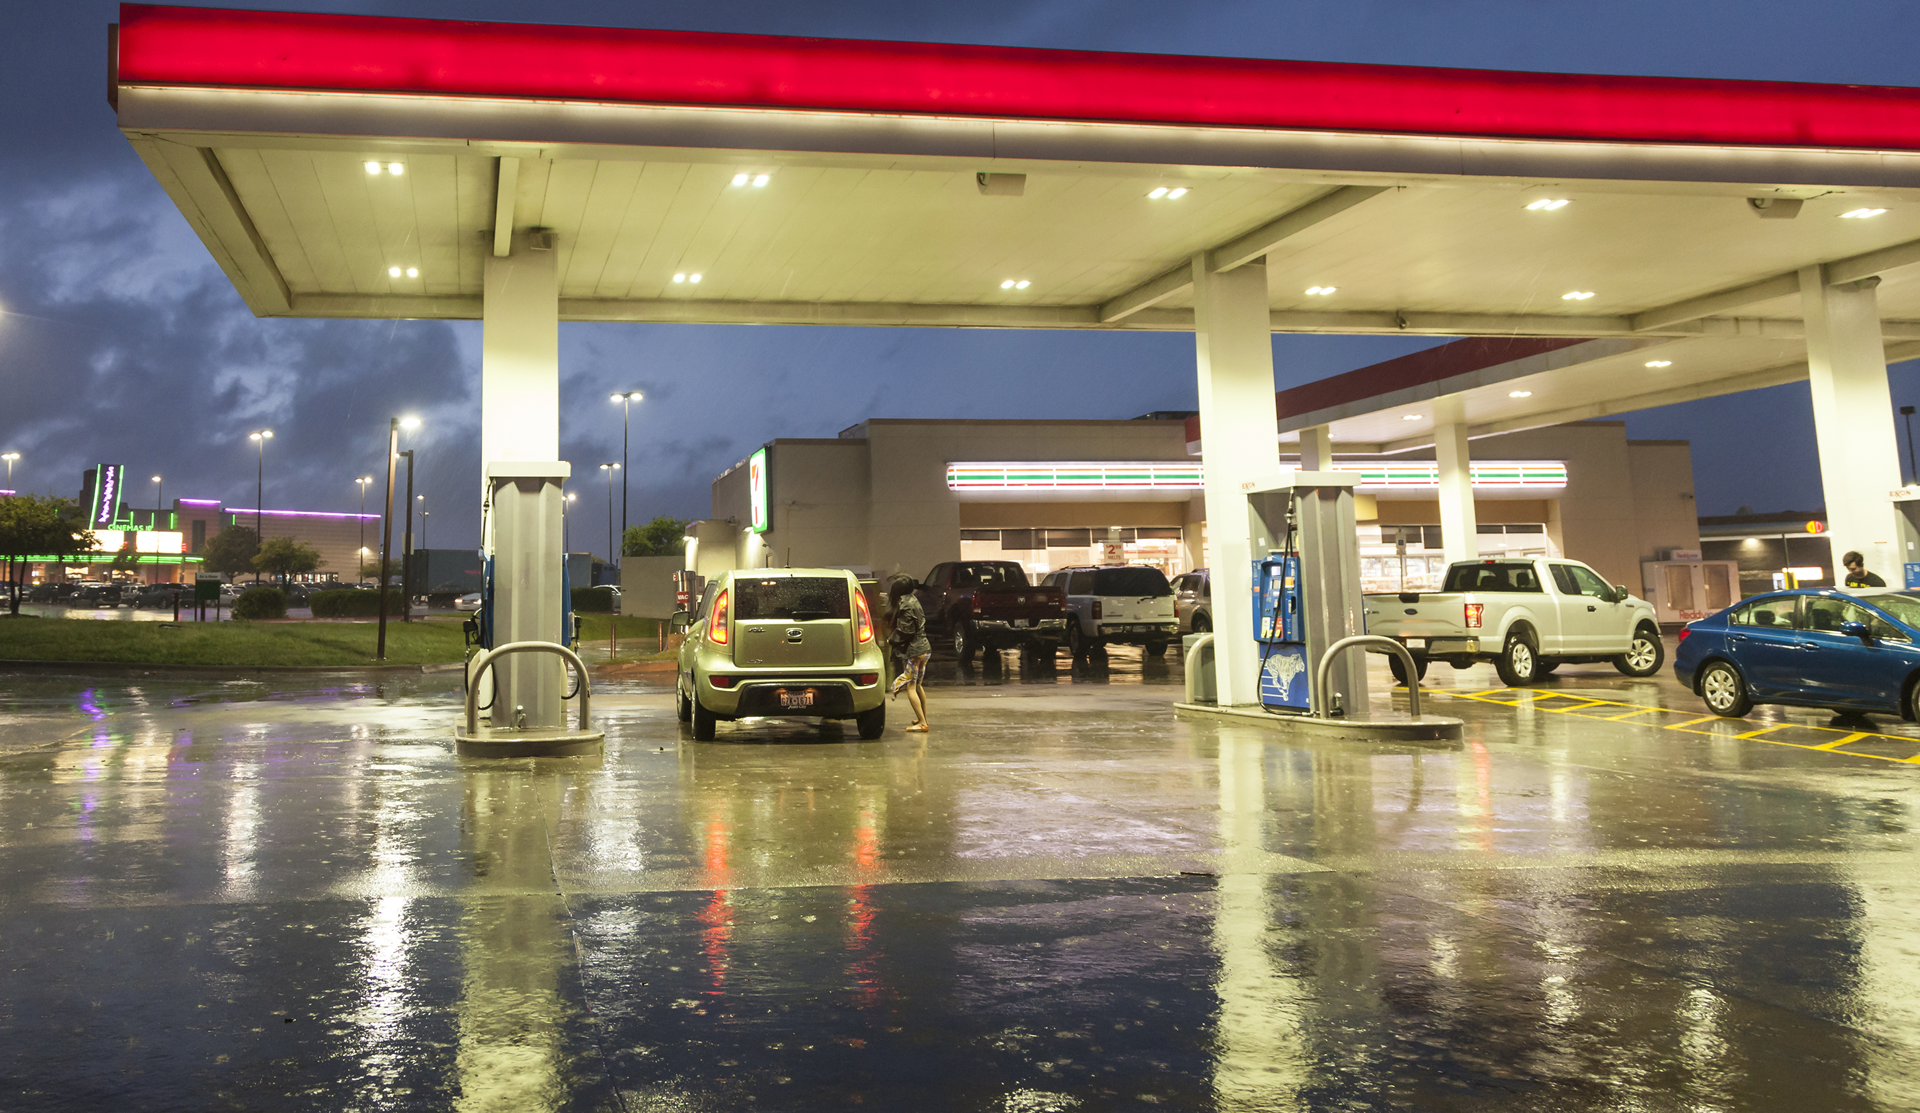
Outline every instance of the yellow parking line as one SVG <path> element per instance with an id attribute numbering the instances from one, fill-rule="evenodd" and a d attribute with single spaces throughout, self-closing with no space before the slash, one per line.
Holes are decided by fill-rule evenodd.
<path id="1" fill-rule="evenodd" d="M 1440 692 L 1448 697 L 1505 706 L 1518 706 L 1523 701 L 1490 698 L 1497 694 L 1511 693 L 1528 697 L 1525 702 L 1546 711 L 1572 714 L 1597 721 L 1615 721 L 1627 719 L 1653 711 L 1674 711 L 1661 705 L 1635 705 L 1620 701 L 1593 700 L 1554 693 L 1533 693 L 1512 689 L 1493 689 L 1478 693 Z M 1888 741 L 1913 742 L 1909 737 L 1865 732 L 1848 732 L 1835 741 L 1814 745 L 1770 739 L 1762 736 L 1789 727 L 1797 726 L 1808 730 L 1839 733 L 1836 729 L 1803 724 L 1779 723 L 1730 736 L 1737 739 L 1820 752 L 1842 753 L 1848 756 L 1900 763 L 1920 764 L 1920 753 L 1906 759 L 1840 748 L 1867 739 L 1884 739 Z M 1692 729 L 1701 724 L 1722 720 L 1721 716 L 1709 714 L 1674 724 L 1630 724 L 1725 738 L 1729 736 L 1713 731 Z M 1577 715 L 1596 706 L 1633 707 L 1632 711 L 1612 716 Z M 1580 699 L 1584 701 L 1572 707 L 1541 707 L 1542 699 Z"/>
<path id="2" fill-rule="evenodd" d="M 1847 735 L 1835 741 L 1819 745 L 1811 748 L 1821 750 L 1833 750 L 1864 738 L 1875 736 L 1867 732 L 1856 732 Z"/>

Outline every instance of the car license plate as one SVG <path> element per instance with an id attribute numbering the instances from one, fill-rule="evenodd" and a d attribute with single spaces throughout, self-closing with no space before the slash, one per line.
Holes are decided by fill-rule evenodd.
<path id="1" fill-rule="evenodd" d="M 1026 628 L 1029 624 L 1029 620 L 1024 618 L 1017 618 L 1012 621 L 1012 625 L 1016 628 Z"/>
<path id="2" fill-rule="evenodd" d="M 782 689 L 777 691 L 783 709 L 805 708 L 813 706 L 815 698 L 815 690 L 811 689 L 800 691 L 789 691 Z"/>

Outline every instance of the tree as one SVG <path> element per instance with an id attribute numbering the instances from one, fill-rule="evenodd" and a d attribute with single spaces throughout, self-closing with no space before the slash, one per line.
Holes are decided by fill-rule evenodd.
<path id="1" fill-rule="evenodd" d="M 80 510 L 75 500 L 20 494 L 0 499 L 0 557 L 5 559 L 10 613 L 18 615 L 20 581 L 31 558 L 59 558 L 97 549 L 96 537 L 80 522 Z"/>
<path id="2" fill-rule="evenodd" d="M 684 553 L 686 521 L 662 515 L 657 516 L 644 526 L 631 526 L 624 533 L 622 551 L 625 556 L 674 556 Z"/>
<path id="3" fill-rule="evenodd" d="M 311 573 L 326 563 L 314 547 L 287 537 L 276 537 L 262 544 L 251 561 L 252 566 L 262 572 L 279 577 Z"/>
<path id="4" fill-rule="evenodd" d="M 253 529 L 234 525 L 226 528 L 207 541 L 201 553 L 203 568 L 212 572 L 235 575 L 254 570 L 253 559 L 260 551 L 259 536 Z"/>

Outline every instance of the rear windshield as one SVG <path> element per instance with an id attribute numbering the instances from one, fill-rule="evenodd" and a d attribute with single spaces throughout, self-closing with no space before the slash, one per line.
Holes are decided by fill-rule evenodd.
<path id="1" fill-rule="evenodd" d="M 1100 569 L 1095 571 L 1093 594 L 1103 596 L 1122 596 L 1155 597 L 1172 595 L 1172 589 L 1163 573 L 1156 569 L 1140 567 Z"/>
<path id="2" fill-rule="evenodd" d="M 1543 590 L 1533 564 L 1494 563 L 1490 564 L 1460 564 L 1450 568 L 1442 591 L 1447 592 L 1522 592 L 1539 593 Z"/>
<path id="3" fill-rule="evenodd" d="M 957 587 L 977 586 L 1026 588 L 1030 585 L 1023 568 L 1016 562 L 981 562 L 956 568 L 952 586 Z"/>
<path id="4" fill-rule="evenodd" d="M 841 578 L 810 577 L 775 578 L 735 580 L 734 614 L 737 621 L 843 619 L 850 618 L 851 599 L 847 581 Z"/>

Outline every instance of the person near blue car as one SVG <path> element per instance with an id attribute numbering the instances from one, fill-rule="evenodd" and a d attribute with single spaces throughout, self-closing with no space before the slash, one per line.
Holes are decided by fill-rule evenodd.
<path id="1" fill-rule="evenodd" d="M 1849 551 L 1843 555 L 1842 562 L 1846 570 L 1844 585 L 1849 588 L 1878 588 L 1886 586 L 1884 579 L 1875 573 L 1865 569 L 1863 555 L 1857 551 Z"/>

